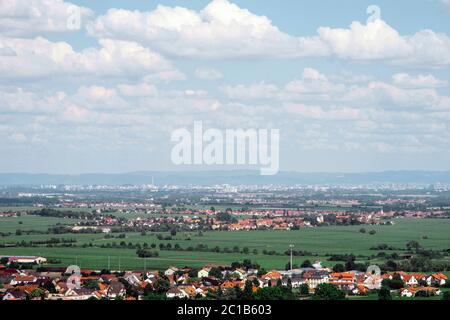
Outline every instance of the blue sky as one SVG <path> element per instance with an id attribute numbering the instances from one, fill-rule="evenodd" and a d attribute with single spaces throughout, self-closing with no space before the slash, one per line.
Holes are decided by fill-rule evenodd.
<path id="1" fill-rule="evenodd" d="M 194 121 L 202 121 L 210 128 L 279 128 L 281 132 L 281 170 L 306 171 L 450 170 L 450 0 L 396 1 L 275 1 L 271 0 L 151 1 L 110 1 L 15 0 L 0 4 L 0 135 L 0 172 L 39 172 L 62 173 L 210 169 L 206 167 L 175 167 L 170 160 L 170 133 L 181 127 L 192 128 Z M 74 30 L 66 26 L 73 8 L 80 18 L 80 27 Z M 366 10 L 371 4 L 380 7 L 380 18 L 369 22 Z"/>

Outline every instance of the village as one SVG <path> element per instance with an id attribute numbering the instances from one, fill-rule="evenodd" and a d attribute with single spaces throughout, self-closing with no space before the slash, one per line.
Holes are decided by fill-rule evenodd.
<path id="1" fill-rule="evenodd" d="M 258 299 L 264 300 L 283 299 L 293 300 L 306 299 L 332 300 L 363 297 L 376 292 L 380 300 L 388 300 L 393 296 L 401 298 L 428 297 L 442 296 L 446 300 L 450 298 L 449 291 L 443 289 L 449 287 L 448 277 L 442 273 L 407 273 L 402 271 L 390 272 L 382 274 L 371 268 L 366 272 L 351 270 L 336 272 L 329 268 L 323 267 L 319 261 L 309 266 L 285 270 L 266 270 L 248 260 L 241 263 L 236 262 L 229 265 L 205 265 L 200 268 L 170 267 L 165 270 L 144 271 L 78 270 L 76 266 L 65 268 L 45 268 L 47 258 L 35 256 L 2 256 L 0 267 L 0 300 L 134 300 L 201 299 L 213 300 Z M 31 269 L 21 269 L 16 267 L 26 265 L 36 267 Z"/>

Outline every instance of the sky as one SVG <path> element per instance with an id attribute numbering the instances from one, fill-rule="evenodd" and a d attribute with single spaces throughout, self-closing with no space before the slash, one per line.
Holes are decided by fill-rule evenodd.
<path id="1" fill-rule="evenodd" d="M 219 169 L 206 166 L 175 166 L 171 161 L 171 133 L 178 128 L 193 130 L 194 121 L 202 121 L 207 128 L 228 129 L 280 129 L 280 169 L 307 172 L 348 172 L 402 170 L 450 170 L 450 0 L 349 1 L 201 0 L 182 1 L 108 0 L 96 1 L 74 0 L 2 0 L 0 4 L 0 166 L 0 172 L 59 173 L 115 172 Z"/>

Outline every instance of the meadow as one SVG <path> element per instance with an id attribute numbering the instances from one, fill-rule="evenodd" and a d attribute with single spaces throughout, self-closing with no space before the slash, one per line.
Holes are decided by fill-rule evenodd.
<path id="1" fill-rule="evenodd" d="M 319 260 L 325 265 L 333 265 L 337 262 L 327 261 L 327 254 L 355 254 L 358 261 L 375 263 L 382 262 L 375 259 L 369 260 L 369 256 L 377 254 L 376 250 L 369 249 L 382 243 L 397 248 L 404 248 L 407 242 L 414 240 L 419 242 L 424 248 L 436 250 L 450 249 L 450 220 L 439 219 L 396 219 L 393 226 L 338 226 L 307 228 L 295 231 L 205 232 L 201 235 L 196 232 L 179 232 L 170 240 L 158 240 L 157 233 L 148 233 L 144 235 L 137 233 L 127 233 L 124 239 L 105 239 L 105 234 L 69 234 L 57 235 L 51 234 L 15 235 L 15 229 L 45 231 L 48 227 L 58 223 L 71 224 L 77 221 L 72 219 L 48 218 L 24 215 L 16 218 L 0 218 L 0 232 L 9 232 L 13 235 L 0 238 L 0 244 L 24 241 L 36 241 L 54 238 L 77 239 L 76 248 L 50 247 L 41 246 L 32 248 L 14 247 L 0 248 L 0 255 L 41 255 L 50 259 L 59 260 L 62 266 L 77 264 L 84 268 L 97 269 L 107 268 L 116 269 L 163 269 L 169 266 L 181 266 L 197 267 L 207 264 L 229 264 L 234 261 L 241 261 L 247 258 L 262 265 L 265 269 L 282 268 L 289 262 L 289 256 L 283 254 L 293 243 L 294 249 L 311 252 L 313 256 L 294 256 L 294 264 L 300 264 L 307 259 L 312 261 Z M 166 245 L 170 243 L 173 248 L 176 244 L 185 249 L 202 244 L 212 248 L 216 247 L 232 249 L 237 245 L 241 251 L 246 246 L 249 250 L 250 254 L 236 253 L 160 250 L 158 257 L 143 259 L 138 258 L 135 249 L 119 248 L 100 248 L 102 244 L 122 242 L 137 244 L 156 244 L 157 248 L 161 242 Z M 263 254 L 263 250 L 276 251 L 278 255 Z M 83 244 L 92 244 L 92 247 L 82 248 Z M 366 229 L 366 233 L 358 232 L 362 227 Z M 256 254 L 251 253 L 255 248 L 259 252 Z M 376 230 L 376 234 L 368 234 L 372 230 Z"/>

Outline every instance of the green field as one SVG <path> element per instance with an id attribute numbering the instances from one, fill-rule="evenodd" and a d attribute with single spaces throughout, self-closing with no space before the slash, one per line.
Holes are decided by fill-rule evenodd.
<path id="1" fill-rule="evenodd" d="M 450 249 L 450 220 L 423 220 L 407 219 L 395 220 L 394 226 L 363 226 L 367 231 L 375 230 L 377 234 L 359 233 L 360 226 L 340 226 L 307 228 L 296 231 L 213 232 L 205 232 L 203 236 L 198 236 L 196 232 L 180 232 L 170 241 L 159 241 L 155 234 L 142 235 L 135 233 L 128 233 L 125 239 L 105 239 L 103 234 L 26 235 L 16 236 L 14 230 L 46 230 L 48 226 L 58 223 L 70 224 L 76 221 L 71 219 L 47 218 L 32 216 L 24 216 L 15 218 L 0 218 L 0 232 L 12 232 L 13 236 L 0 238 L 0 243 L 8 243 L 22 241 L 34 241 L 55 238 L 77 239 L 77 248 L 49 248 L 45 247 L 33 248 L 0 248 L 0 255 L 41 255 L 51 259 L 61 260 L 61 265 L 77 264 L 84 268 L 101 269 L 109 266 L 113 269 L 154 269 L 162 269 L 172 265 L 197 267 L 206 264 L 227 264 L 247 258 L 259 263 L 266 269 L 283 268 L 290 258 L 286 255 L 263 255 L 262 250 L 275 251 L 281 253 L 288 249 L 289 244 L 294 244 L 296 250 L 305 250 L 318 255 L 310 257 L 294 257 L 294 263 L 299 264 L 305 260 L 321 260 L 325 266 L 337 263 L 326 261 L 325 254 L 352 253 L 357 256 L 362 255 L 356 260 L 368 262 L 367 256 L 376 255 L 378 251 L 370 250 L 370 247 L 380 244 L 386 244 L 398 248 L 404 248 L 407 241 L 416 240 L 426 249 Z M 156 244 L 163 243 L 179 244 L 183 248 L 205 243 L 210 248 L 216 247 L 233 249 L 235 245 L 241 248 L 258 249 L 258 254 L 224 253 L 177 251 L 160 251 L 158 258 L 138 259 L 134 249 L 114 249 L 96 247 L 113 241 L 117 243 L 124 242 Z M 84 244 L 91 244 L 95 247 L 80 248 Z M 184 240 L 189 236 L 192 240 Z M 426 240 L 421 238 L 427 236 Z"/>

